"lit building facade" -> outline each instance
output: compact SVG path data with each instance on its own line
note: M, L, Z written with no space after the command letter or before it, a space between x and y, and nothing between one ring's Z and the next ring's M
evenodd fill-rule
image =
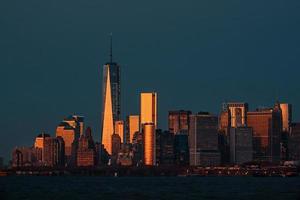
M156 130L157 124L157 93L153 92L149 93L141 93L140 98L140 120L141 126L146 123L153 123Z
M253 143L252 139L253 135L252 136L253 132L252 128L248 127L239 127L235 128L231 128L230 131L230 160L232 164L241 164L252 161L253 159Z
M280 106L282 114L282 122L283 122L282 124L283 132L288 133L289 133L290 128L292 121L292 105L290 104L284 103L280 103Z
M208 113L198 113L198 114L190 116L189 142L189 147L190 165L195 166L216 166L220 164L220 154L218 148L218 117L211 115Z
M180 133L184 133L182 132L188 133L189 127L189 116L191 115L191 111L188 111L180 110L178 111L169 111L168 119L168 123L169 131L175 134Z
M143 155L145 165L155 165L156 163L156 146L155 129L155 125L152 121L151 123L144 123L143 126L142 131L143 129L143 135L144 157Z
M121 143L124 143L124 121L120 120L119 120L115 122L115 134L118 134L119 135L121 139Z
M259 109L253 112L248 112L247 117L248 126L253 128L253 159L259 161L279 162L280 158L280 140L282 128L282 122L281 111L279 106L275 106L275 108L265 109Z
M248 104L246 103L232 102L228 102L230 103L226 103L228 110L229 110L231 123L230 127L237 127L246 126L247 124L247 120Z
M78 142L77 155L77 159L76 159L78 168L79 167L91 167L95 166L97 161L96 148L94 141L92 137L91 128L88 127L85 133L86 134L81 135Z
M126 122L126 143L132 143L133 137L135 133L140 131L139 126L140 128L140 119L139 115L129 115L128 117L127 115Z

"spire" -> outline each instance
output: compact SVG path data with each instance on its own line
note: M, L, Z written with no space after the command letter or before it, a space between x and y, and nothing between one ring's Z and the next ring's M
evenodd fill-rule
M111 64L113 60L112 49L112 33L110 33L110 62Z

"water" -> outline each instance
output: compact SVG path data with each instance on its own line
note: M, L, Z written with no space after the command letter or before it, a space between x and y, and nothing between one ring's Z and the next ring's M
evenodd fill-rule
M229 199L231 200L236 199L241 200L245 199L254 200L262 199L267 200L281 199L280 200L296 199L300 200L300 177L291 178L269 177L271 178L249 177L120 177L116 178L112 177L90 177L74 176L72 177L0 177L0 200L12 200L16 199L29 200L70 200L78 200L85 199L89 200L118 199L138 199L142 200L147 199L178 199L182 200L189 199Z

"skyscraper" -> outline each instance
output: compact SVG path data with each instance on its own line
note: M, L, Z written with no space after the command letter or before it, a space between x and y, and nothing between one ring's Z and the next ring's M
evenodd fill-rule
M126 122L126 143L132 143L133 137L136 132L139 132L140 129L139 128L140 124L139 119L140 121L139 115L131 115L127 117Z
M280 108L277 105L275 108L265 109L259 109L253 112L248 112L247 117L248 126L253 128L253 150L254 150L253 154L254 160L265 161L275 162L279 162L280 158L280 137L282 129L282 125L281 112Z
M154 125L154 129L158 128L157 127L157 93L153 92L149 93L141 93L140 100L140 120L141 126L146 123L153 123Z
M253 144L252 140L253 136L252 135L253 131L252 128L248 127L238 127L236 128L231 128L230 131L230 159L232 164L241 164L252 161L253 159Z
M207 166L214 166L220 164L220 154L218 150L218 117L203 112L196 115L191 115L190 118L189 140L190 158L190 165L195 166L200 166L198 165Z
M101 136L102 143L109 154L111 154L112 151L111 138L114 133L114 127L115 121L120 120L121 110L121 86L120 84L121 80L120 66L112 60L112 36L111 38L111 42L110 61L103 66L103 80L102 87L103 85L102 96L102 122L101 126L102 132L102 138Z
M115 134L118 134L119 135L121 139L121 143L124 143L124 122L123 120L119 120L115 122Z
M223 106L225 110L226 105L228 110L229 110L231 122L230 126L236 128L234 127L239 127L244 126L247 124L247 120L248 104L246 103L242 103L233 102L229 103L225 103Z
M151 123L144 123L143 126L143 136L144 154L144 164L147 165L155 165L156 161L156 147L155 130L155 126L153 122L149 122Z

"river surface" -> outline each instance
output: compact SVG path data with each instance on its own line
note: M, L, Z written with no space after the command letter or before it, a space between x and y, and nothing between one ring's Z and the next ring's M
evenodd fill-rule
M272 177L268 178L264 177L120 177L116 178L112 177L85 177L81 176L63 177L32 177L0 177L0 200L49 200L79 200L84 199L88 200L119 199L138 199L142 200L146 199L164 199L168 200L173 199L183 200L188 199L197 199L201 200L212 199L228 199L232 200L236 199L241 200L245 199L254 200L272 200L276 199L285 200L300 200L300 177L283 178L279 177Z

